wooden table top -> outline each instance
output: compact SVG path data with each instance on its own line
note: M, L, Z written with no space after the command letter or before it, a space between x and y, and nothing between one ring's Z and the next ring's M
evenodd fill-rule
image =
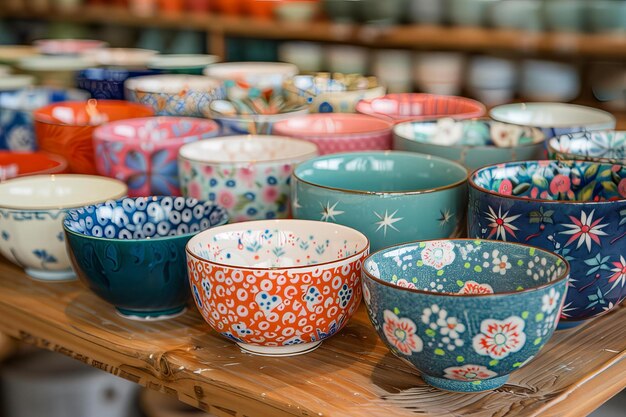
M322 347L306 355L284 358L259 357L244 353L232 343L212 331L192 306L182 317L168 321L145 323L124 320L112 308L78 283L43 283L32 281L17 267L0 260L0 330L25 342L62 353L93 366L170 395L219 416L275 417L286 416L353 416L357 417L460 416L584 416L626 387L626 307L573 329L558 332L534 361L512 375L507 385L492 392L465 394L444 392L427 386L416 371L393 356L378 338L362 307L344 330L323 343Z

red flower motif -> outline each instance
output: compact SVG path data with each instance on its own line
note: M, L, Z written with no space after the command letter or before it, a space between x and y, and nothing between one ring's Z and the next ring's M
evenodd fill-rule
M521 350L526 341L526 334L524 333L525 323L523 319L515 316L511 316L504 320L487 319L482 321L481 326L481 333L473 337L473 346L475 351L480 355L487 356L499 360L505 358L511 353Z

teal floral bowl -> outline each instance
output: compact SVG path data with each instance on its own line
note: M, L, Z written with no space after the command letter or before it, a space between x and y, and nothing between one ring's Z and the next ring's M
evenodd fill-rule
M626 165L626 131L619 131L607 130L605 131L596 131L568 134L553 138L548 143L548 151L550 159L567 160L583 160L604 163Z
M457 161L472 170L486 165L519 160L539 159L545 154L544 146L545 136L540 129L517 125L498 122L487 119L477 119L456 121L450 118L438 119L440 120L407 122L395 125L393 149L422 153L441 157Z
M367 236L373 250L418 239L434 239L461 236L465 231L466 189L467 171L463 166L445 159L416 153L387 151L383 152L361 152L327 155L310 160L297 166L292 177L291 198L292 213L295 218L337 223L359 230Z
M419 370L425 382L440 389L457 392L474 392L494 389L506 384L510 373L524 366L535 357L551 337L559 318L559 310L565 297L569 274L569 265L561 256L527 245L484 240L453 239L419 242L391 247L370 255L364 262L362 280L364 301L371 321L382 340L394 354Z

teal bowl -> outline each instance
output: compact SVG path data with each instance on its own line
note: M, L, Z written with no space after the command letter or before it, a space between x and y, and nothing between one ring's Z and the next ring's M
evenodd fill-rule
M461 236L465 230L466 194L467 170L459 164L445 159L416 153L384 151L380 152L359 152L327 155L304 162L296 167L292 176L291 187L292 198L291 203L294 218L331 222L357 229L368 237L373 250L418 239L434 239Z
M458 121L448 118L423 122L407 122L396 125L394 129L393 150L416 152L446 158L460 163L471 170L490 164L495 164L512 161L536 159L541 159L545 153L544 146L545 136L540 129L498 122L487 119L478 119Z
M417 242L388 248L369 256L364 262L362 278L363 298L371 321L382 340L394 354L415 367L420 373L425 382L439 389L456 392L477 392L495 389L505 384L510 374L530 362L548 342L556 327L567 289L570 265L560 256L535 247L520 244L483 240L458 239Z
M215 226L226 224L228 219L225 209L210 203L182 197L141 197L114 200L69 211L63 225L72 264L80 280L101 298L113 305L119 313L126 318L140 320L160 320L173 317L183 312L190 296L187 274L185 247L188 241L197 233Z

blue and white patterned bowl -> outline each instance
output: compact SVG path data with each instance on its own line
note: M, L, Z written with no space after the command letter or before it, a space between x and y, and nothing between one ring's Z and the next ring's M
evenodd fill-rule
M117 200L70 210L64 222L64 226L73 266L79 278L101 298L114 305L121 314L129 318L156 319L168 318L183 311L189 298L189 288L186 275L185 246L191 237L204 230L227 223L228 217L224 209L211 203L180 197L141 197Z
M551 139L548 143L548 151L550 159L569 160L584 160L602 163L619 164L626 165L626 131L605 130L603 131L580 132L559 136Z
M427 383L440 389L459 392L473 392L495 389L505 384L510 373L525 365L534 358L551 337L559 318L559 311L567 289L569 266L562 257L535 247L518 244L484 240L455 239L418 242L387 248L371 255L365 260L363 268L363 297L370 318L380 337L393 353L419 370Z
M101 99L124 100L124 82L129 78L159 74L162 71L154 70L137 70L117 68L91 68L81 71L77 75L77 86L89 92L94 99Z
M601 164L582 161L527 161L490 166L476 171L470 178L470 192L468 216L468 234L472 237L533 244L563 256L571 265L571 285L562 314L561 328L570 327L584 320L603 314L619 304L626 295L626 167L622 165Z

